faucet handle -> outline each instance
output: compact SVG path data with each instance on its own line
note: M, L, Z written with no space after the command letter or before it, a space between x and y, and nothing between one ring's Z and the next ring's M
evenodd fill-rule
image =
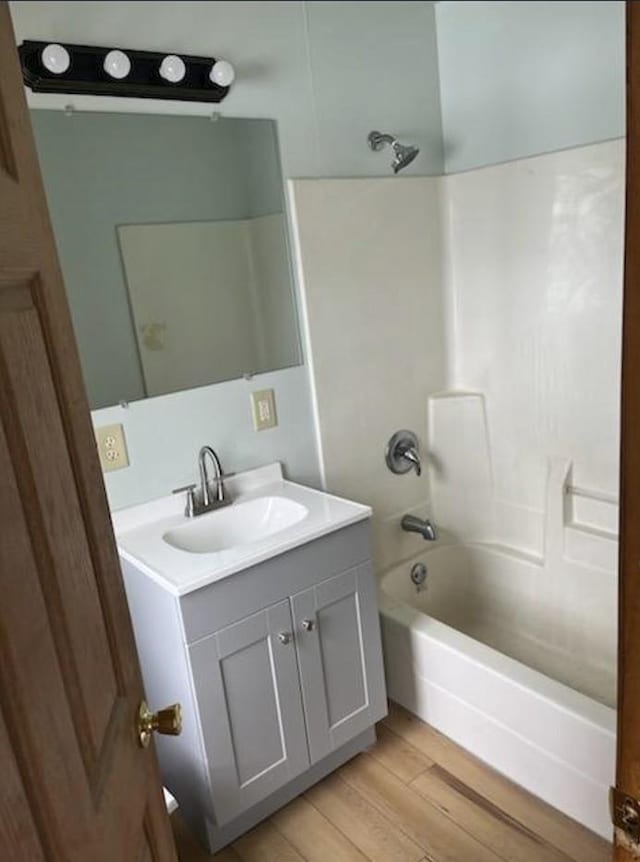
M416 446L409 442L405 444L401 443L396 446L396 456L404 459L412 465L417 475L421 476L421 460Z
M422 470L417 436L409 430L400 430L393 434L389 441L385 450L385 457L388 468L396 474L403 474L413 469L419 477Z
M187 500L185 508L185 517L193 517L195 509L195 492L196 484L190 484L175 489L171 492L174 494L185 492L187 493Z
M172 494L177 494L179 493L192 491L196 488L196 484L194 483L192 484L186 485L172 490Z

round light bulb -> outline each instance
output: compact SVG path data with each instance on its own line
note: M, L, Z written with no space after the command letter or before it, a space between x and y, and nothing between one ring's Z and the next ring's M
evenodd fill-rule
M178 83L185 77L186 71L186 67L184 62L178 55L168 55L163 58L160 67L159 72L162 78L171 83Z
M223 87L227 87L231 85L235 78L235 70L232 64L225 60L217 60L213 65L209 73L209 78L211 82Z
M47 45L43 50L41 56L42 62L45 68L50 72L54 74L63 74L70 68L70 55L66 48L59 44L53 43Z
M131 62L129 58L123 51L115 49L108 52L104 60L103 67L106 73L111 77L117 79L123 79L127 77L131 70Z

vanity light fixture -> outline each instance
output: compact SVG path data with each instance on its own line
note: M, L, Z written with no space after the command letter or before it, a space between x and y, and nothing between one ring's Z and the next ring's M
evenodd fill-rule
M209 78L211 82L220 86L227 87L231 85L235 78L235 70L232 64L228 61L220 59L213 64L209 73Z
M184 79L186 72L186 67L184 62L180 56L171 54L164 57L160 65L159 72L160 76L166 81L172 84L176 84Z
M126 78L129 74L131 70L131 62L127 54L120 50L115 49L108 52L105 57L103 65L105 72L113 78L119 80Z
M51 43L44 41L26 40L19 47L24 83L34 91L175 100L219 103L225 98L235 77L235 70L230 62L212 57L173 54L108 47Z
M55 75L63 74L69 69L71 62L69 53L65 47L56 43L51 43L45 45L41 52L41 61L46 70Z

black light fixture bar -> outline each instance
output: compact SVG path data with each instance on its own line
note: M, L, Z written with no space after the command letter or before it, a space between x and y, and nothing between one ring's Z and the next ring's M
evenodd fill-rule
M216 58L180 55L186 69L184 78L177 83L168 82L160 76L160 66L167 53L123 49L131 63L131 70L125 79L114 79L103 68L105 57L113 48L62 43L70 57L70 65L66 72L57 74L48 70L42 62L42 52L51 42L25 40L19 47L24 83L35 92L63 93L208 102L219 103L224 99L230 88L213 83L208 76Z

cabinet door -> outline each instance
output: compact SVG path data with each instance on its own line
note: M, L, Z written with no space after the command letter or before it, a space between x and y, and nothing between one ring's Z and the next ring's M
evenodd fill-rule
M193 645L190 650L193 675L212 789L215 818L218 825L228 822L305 770L309 764L309 760L289 602L284 601L225 628Z
M311 758L312 762L316 762L366 729L385 715L387 710L378 614L374 579L371 564L367 563L351 569L292 597L292 606Z

